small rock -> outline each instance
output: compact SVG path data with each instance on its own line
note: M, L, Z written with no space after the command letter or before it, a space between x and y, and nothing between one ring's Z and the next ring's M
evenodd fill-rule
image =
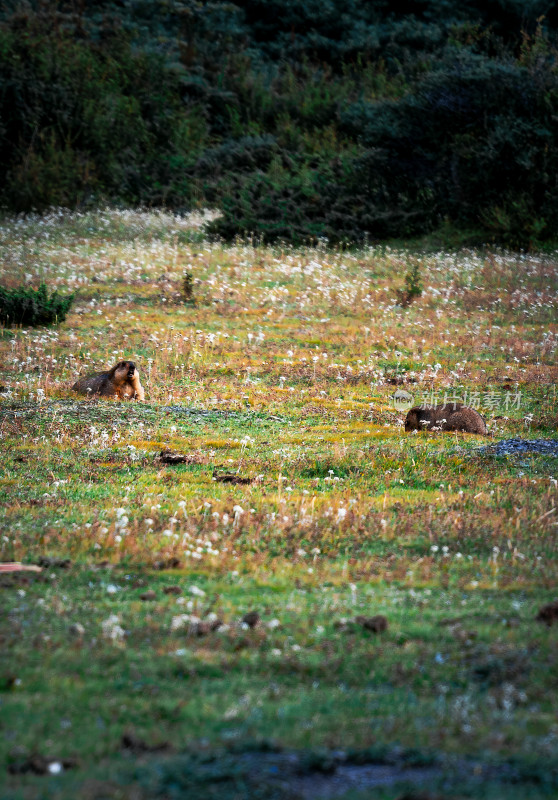
M246 485L252 483L254 479L246 477L242 477L236 474L222 474L220 475L214 472L212 477L214 481L225 483L230 483L236 485Z
M163 593L167 595L181 595L182 593L182 589L180 586L174 585L169 585L171 586L167 586L163 587Z
M192 629L192 633L200 637L204 636L219 629L224 623L215 615L209 615L206 619L197 623Z
M537 621L543 622L550 626L555 622L558 622L558 600L556 600L540 608L536 617Z
M375 633L380 633L386 631L388 627L388 622L386 617L382 615L378 615L370 617L360 615L355 617L354 621L365 629Z
M175 557L171 557L165 560L159 560L154 562L153 567L158 570L164 570L177 569L182 567L182 563L179 558Z
M78 764L75 759L60 759L46 758L40 754L35 754L28 758L12 762L8 767L8 772L13 775L30 774L40 775L55 774L59 774L65 769L69 769L74 767Z
M154 590L149 590L139 595L142 601L152 601L156 599L156 594Z
M121 739L121 745L123 749L129 750L134 753L141 753L154 752L167 750L171 747L168 742L163 742L155 744L149 744L139 737L133 732L126 732Z
M241 621L251 629L255 628L260 620L260 614L256 611L251 611L244 615Z
M197 636L201 637L205 636L211 632L211 625L206 621L201 621L193 627L192 633Z
M179 464L183 463L190 464L199 463L199 457L189 454L181 454L167 449L161 451L158 457L159 461L164 464Z
M68 558L55 558L47 557L43 556L38 559L38 565L46 569L53 568L66 569L70 568L71 564L71 560Z

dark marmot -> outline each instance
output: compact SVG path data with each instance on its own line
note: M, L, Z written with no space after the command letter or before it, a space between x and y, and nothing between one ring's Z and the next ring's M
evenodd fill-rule
M108 371L94 374L80 379L71 387L74 391L90 396L113 397L123 400L129 400L136 399L144 402L145 396L144 390L140 382L139 373L133 361L121 361Z
M439 429L443 431L459 431L476 434L487 435L488 431L484 419L476 410L458 403L449 403L433 407L414 407L408 411L405 421L405 431Z

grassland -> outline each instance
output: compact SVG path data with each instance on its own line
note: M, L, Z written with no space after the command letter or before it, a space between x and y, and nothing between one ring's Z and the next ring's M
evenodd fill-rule
M1 561L52 559L38 575L3 576L0 627L0 753L11 768L35 753L51 759L77 759L78 768L49 776L6 775L5 798L246 796L242 783L190 785L174 796L161 776L176 753L196 758L264 743L311 752L406 753L453 768L475 763L476 783L444 777L447 797L552 797L558 791L556 698L557 630L534 621L537 610L557 593L557 457L533 454L495 458L481 449L494 440L460 434L405 433L392 394L401 387L420 400L457 396L479 404L495 440L514 437L557 438L556 359L558 274L553 256L474 251L428 254L376 247L351 252L206 242L199 217L180 218L158 213L102 211L3 220L0 230L1 280L8 285L45 279L52 288L78 292L73 311L59 328L0 331ZM78 375L104 368L124 357L136 360L146 392L146 404L81 400L68 389ZM405 273L419 259L424 294L407 309L396 305ZM168 742L166 753L143 755L144 773L121 742L127 733L152 746ZM389 630L376 635L352 620L379 613L388 617ZM512 770L520 788L480 779L486 769ZM189 464L163 465L156 456L166 447L189 456ZM185 273L193 275L194 302L184 303L182 287ZM204 635L198 623L217 619L224 625ZM239 485L215 480L224 473L251 480ZM241 621L252 610L262 619L253 630ZM396 798L399 790L388 788L368 797Z

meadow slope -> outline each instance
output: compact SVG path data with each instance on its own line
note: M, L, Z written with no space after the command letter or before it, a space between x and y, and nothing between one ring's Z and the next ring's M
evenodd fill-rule
M0 229L0 280L6 285L46 280L49 286L78 293L67 321L54 329L0 329L0 433L4 455L0 467L0 561L43 562L42 573L0 577L3 615L0 619L0 752L16 773L30 755L77 760L77 768L50 776L9 775L5 797L74 796L108 797L167 797L164 787L122 774L136 763L122 743L126 735L194 754L267 744L310 750L416 753L418 760L478 759L477 778L489 764L516 770L519 797L554 796L558 778L548 765L558 757L556 629L534 621L539 608L556 597L558 463L553 455L497 456L483 449L502 438L556 439L557 264L553 256L474 251L422 254L381 247L351 251L213 243L204 239L203 224L210 216L105 210L3 219ZM433 432L406 434L393 394L403 388L417 401L458 397L478 406L488 423L492 438ZM146 393L146 404L82 400L69 389L77 376L109 367L123 357L136 361ZM396 303L406 273L417 261L425 291L408 309ZM465 796L514 797L512 788L487 788L477 781ZM385 614L389 630L373 634L353 618ZM166 447L188 456L187 464L165 465L157 457ZM184 302L185 273L192 274L193 300ZM464 782L444 784L447 796L458 796ZM241 621L252 610L261 616L255 628Z

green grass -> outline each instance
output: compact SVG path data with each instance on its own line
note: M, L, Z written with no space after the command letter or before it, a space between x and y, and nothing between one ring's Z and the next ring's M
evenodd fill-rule
M459 392L478 397L494 437L556 438L556 265L552 257L462 251L420 256L424 294L404 310L395 303L410 260L404 250L372 249L348 253L211 244L187 221L159 215L103 212L4 221L0 231L3 282L39 281L77 294L74 309L58 329L2 330L0 340L0 430L4 455L0 467L0 561L71 558L71 567L1 578L0 757L11 764L36 752L50 758L77 758L80 766L58 777L8 776L4 797L73 797L140 797L166 796L150 770L179 769L174 761L211 753L222 766L224 749L246 750L254 740L307 751L403 747L434 752L448 775L465 759L517 768L521 791L502 783L505 770L479 785L448 777L441 790L453 797L551 797L557 785L546 767L556 756L555 631L533 621L539 607L556 596L556 458L548 456L490 457L479 450L492 439L434 432L406 436L392 400L397 375L416 399ZM123 356L137 361L147 403L84 402L68 389L77 374L107 367ZM146 772L134 774L120 741L130 731L151 745L168 741L176 755L144 756ZM198 637L182 615L204 618L215 613L229 628ZM377 636L350 622L356 615L385 614L390 628ZM156 459L165 446L189 454L192 463L166 467ZM193 272L196 307L180 302L183 272ZM213 474L234 473L254 480L245 486L216 482ZM255 609L262 621L253 631L242 628L242 616ZM235 777L220 796L243 796ZM163 593L168 585L179 586L181 595ZM389 788L373 796L396 798ZM156 599L139 598L152 589Z

